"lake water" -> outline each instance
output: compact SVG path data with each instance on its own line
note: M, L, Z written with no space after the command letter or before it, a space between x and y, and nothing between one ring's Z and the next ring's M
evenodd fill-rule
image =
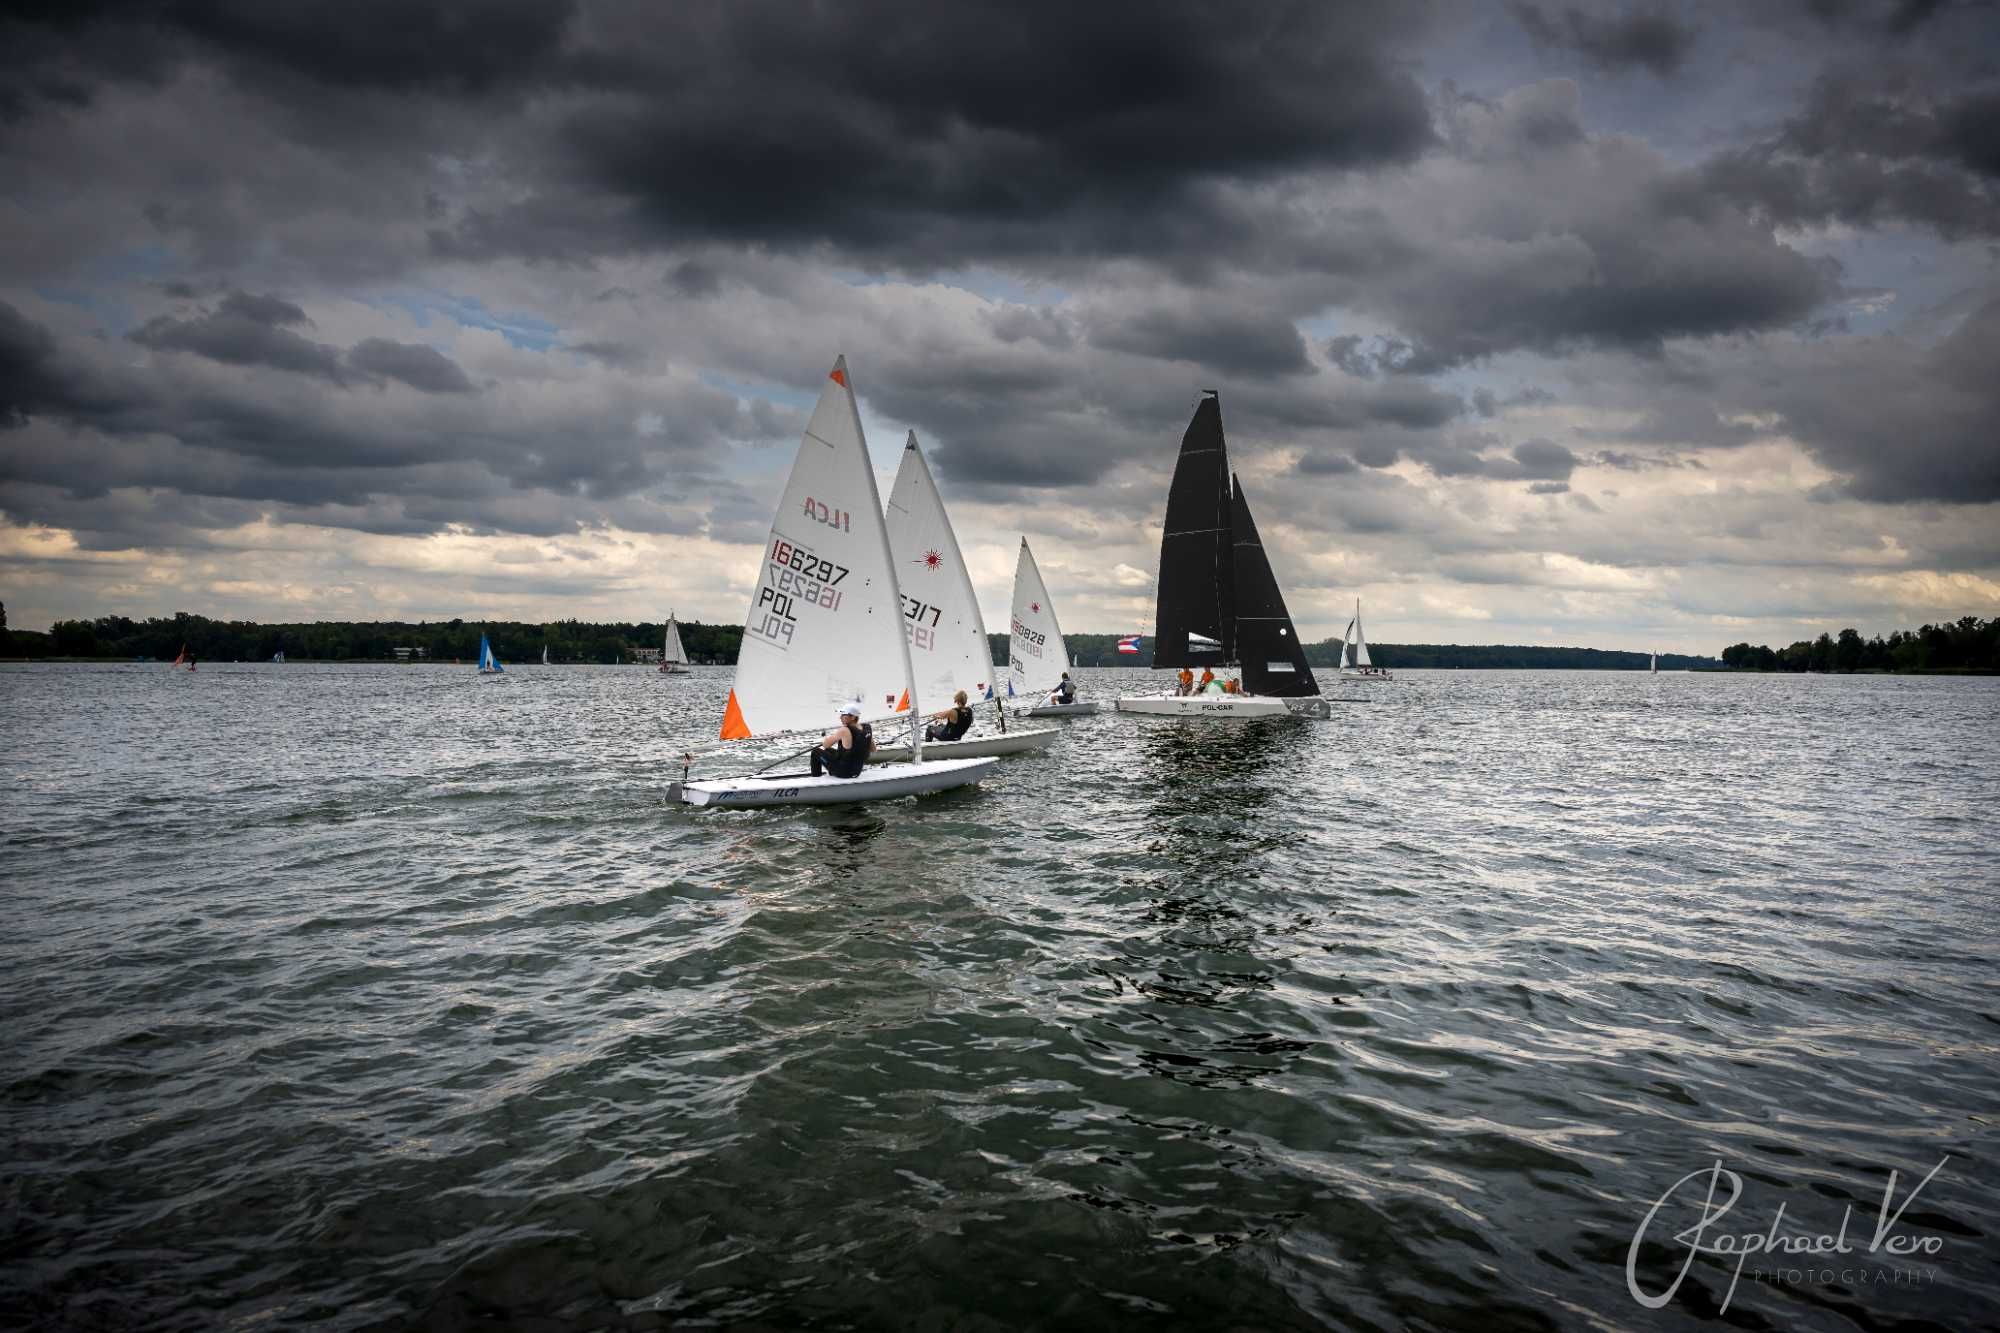
M1504 672L1412 673L1319 721L1208 724L1108 715L1074 721L1047 754L1008 761L983 789L880 806L710 814L664 804L675 755L716 735L728 673L519 666L495 681L462 669L204 664L193 677L153 665L0 668L6 798L0 805L0 1326L203 1329L225 1326L922 1327L1827 1328L2000 1326L2000 680ZM1655 1312L1683 1263L1710 1183L1733 1207L1692 1237L1709 1249L1846 1230L1847 1253L1735 1259L1705 1253ZM1102 698L1142 673L1082 672Z

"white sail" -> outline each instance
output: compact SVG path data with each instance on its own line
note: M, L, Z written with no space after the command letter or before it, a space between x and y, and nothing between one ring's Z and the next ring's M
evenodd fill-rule
M1356 613L1353 624L1355 654L1354 665L1359 668L1367 668L1372 666L1361 623L1359 604L1357 599Z
M1657 654L1652 654L1649 660L1649 672L1657 674Z
M912 666L921 694L937 703L948 702L955 691L965 690L974 702L990 695L995 675L983 621L970 577L927 463L912 431L909 435L887 507L886 521L910 641Z
M841 703L858 700L866 716L881 717L918 704L899 594L880 500L844 358L836 362L807 427L760 562L721 735L730 739L833 727Z
M662 663L669 665L685 665L688 661L683 644L677 620L671 612L663 639Z
M549 650L546 643L542 652L542 665L550 665Z
M1009 647L1009 682L1016 696L1036 697L1052 692L1071 663L1052 602L1025 536L1021 543L1013 589Z
M1345 671L1353 668L1353 652L1355 641L1356 618L1351 618L1344 634L1340 670Z

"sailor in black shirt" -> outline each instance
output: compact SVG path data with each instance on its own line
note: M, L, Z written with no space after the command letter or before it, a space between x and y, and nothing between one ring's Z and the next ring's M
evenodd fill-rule
M925 733L925 739L929 741L954 741L963 737L973 724L973 714L968 705L968 697L966 691L960 690L955 694L953 707L932 715L932 720Z

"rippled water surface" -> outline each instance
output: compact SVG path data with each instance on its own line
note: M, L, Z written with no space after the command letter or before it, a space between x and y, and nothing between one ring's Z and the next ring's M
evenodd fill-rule
M0 1324L75 1327L323 1326L1540 1328L2000 1326L1999 680L1416 672L1319 722L1198 723L1108 715L1073 721L1046 755L1009 760L983 789L868 807L715 814L665 804L678 752L714 737L728 674L523 666L494 681L465 669L206 665L192 677L152 665L0 669L5 934L0 935ZM1656 1312L1678 1270L1710 1176L1735 1206L1700 1235L1834 1232L1848 1208L1847 1255L1735 1261L1702 1256ZM1895 1206L1943 1159L1891 1229L1918 1253L1869 1252L1892 1169ZM1656 1217L1627 1277L1634 1236L1653 1203L1692 1172ZM1140 674L1094 672L1084 685L1104 696Z

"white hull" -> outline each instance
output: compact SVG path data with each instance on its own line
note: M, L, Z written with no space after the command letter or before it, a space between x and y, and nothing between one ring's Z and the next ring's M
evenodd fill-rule
M842 804L926 794L977 783L995 768L997 760L976 758L934 760L892 765L866 770L856 778L814 777L804 773L759 775L671 784L669 797L697 807L755 808L777 806Z
M1248 718L1286 715L1291 711L1284 700L1276 698L1197 694L1188 696L1166 695L1124 696L1115 701L1115 710L1121 712L1180 717Z
M1058 733L1058 728L1042 728L967 738L956 741L927 741L924 745L925 759L958 760L1012 755L1045 748L1052 743ZM871 751L869 764L901 762L911 758L908 746L883 746Z
M678 665L666 665L659 669L659 674L673 675L690 674L686 667Z
M1019 716L1032 717L1059 717L1080 716L1096 713L1099 709L1099 703L1095 701L1066 704L1044 704L1031 707L1010 710Z
M1338 674L1338 679L1345 682L1358 683L1390 683L1394 678L1385 670L1373 672L1363 672L1349 668L1341 670Z

